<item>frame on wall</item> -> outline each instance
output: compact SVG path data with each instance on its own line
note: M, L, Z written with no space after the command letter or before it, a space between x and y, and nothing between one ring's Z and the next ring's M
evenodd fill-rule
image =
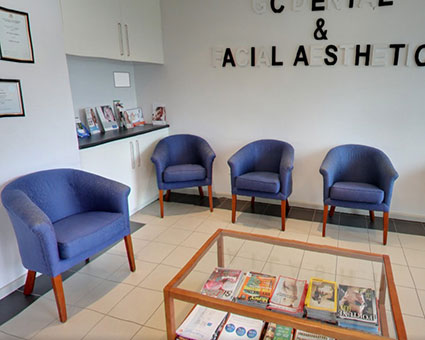
M26 63L34 63L34 58L33 47L30 28L29 15L28 13L18 11L6 8L0 6L0 56L1 60Z
M25 112L23 103L23 99L20 80L8 79L0 79L0 117L21 117L25 116Z
M117 88L130 88L131 86L130 77L130 73L128 72L113 72L114 80L114 86Z

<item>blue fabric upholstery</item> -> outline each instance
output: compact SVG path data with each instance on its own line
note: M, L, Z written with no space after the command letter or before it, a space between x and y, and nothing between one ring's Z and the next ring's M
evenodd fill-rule
M180 165L169 166L165 169L164 174L164 182L182 182L194 180L202 180L206 178L206 169L200 165L196 164L184 164Z
M286 142L275 140L259 140L248 144L236 152L228 161L231 171L231 182L232 194L275 199L286 200L292 192L292 173L294 157L294 150L292 146Z
M210 146L203 138L188 134L171 135L163 139L158 143L152 155L151 159L155 166L156 170L158 188L161 190L167 190L198 186L206 186L212 184L212 166L216 155Z
M89 173L73 169L57 169L38 172L23 176L9 183L2 191L2 201L8 213L14 228L23 264L27 269L54 277L67 270L76 264L92 256L106 247L111 245L130 233L128 205L128 197L130 188L120 183Z
M331 187L330 194L330 198L336 200L359 202L369 203L376 204L382 204L384 197L384 191L380 189L376 186L371 184L355 182L337 182Z
M389 158L381 151L375 148L367 146L350 144L336 147L330 150L326 156L320 168L320 172L323 176L324 184L324 189L323 193L325 205L337 206L358 209L364 209L374 211L380 211L389 212L394 182L398 178L398 174L394 168Z
M266 192L275 194L279 191L280 187L279 174L277 173L260 171L258 172L250 172L237 177L235 183L237 188L244 190Z

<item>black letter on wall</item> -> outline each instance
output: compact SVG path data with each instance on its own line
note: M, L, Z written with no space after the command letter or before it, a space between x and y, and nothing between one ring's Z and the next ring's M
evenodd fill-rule
M254 67L255 67L256 58L255 55L255 47L251 47L251 66Z
M225 65L230 62L233 67L237 66L236 65L230 48L226 48L225 53L223 58L223 62L222 66L223 68L227 66Z
M335 54L338 50L337 46L333 45L328 45L325 50L326 55L332 59L326 58L324 61L326 65L331 66L335 65L336 64L338 59L336 54Z
M425 49L425 44L420 46L419 46L416 51L415 55L415 59L417 66L424 67L425 65L425 58L424 61L422 61L420 59L420 55L421 51Z
M396 66L397 66L399 62L399 58L400 50L401 49L406 47L406 44L391 44L389 47L394 49L394 58L393 65Z
M391 0L379 0L378 6L380 7L387 6L391 6L393 5L393 1Z
M324 3L325 0L312 0L312 11L323 11L325 10L325 6L323 5L320 6L316 3Z
M365 59L365 66L369 66L370 60L371 49L371 45L369 44L368 44L365 52L361 52L360 49L361 46L360 45L356 45L356 52L355 65L358 66L359 66L359 62L361 57L364 57Z
M283 11L285 7L286 6L282 5L278 8L276 8L275 1L276 0L271 0L270 4L271 8L274 13L279 13L283 12Z
M349 4L349 8L353 8L354 6L354 0L350 0Z
M294 62L294 66L297 66L298 62L304 62L305 67L306 66L309 66L309 64L306 53L305 49L303 45L300 45L298 50L297 53L296 58Z
M283 61L276 61L276 46L272 46L272 61L271 65L274 66L283 66Z

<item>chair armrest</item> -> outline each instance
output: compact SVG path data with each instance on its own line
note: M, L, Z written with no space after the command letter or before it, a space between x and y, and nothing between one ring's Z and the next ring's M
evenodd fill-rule
M231 172L231 180L232 188L236 187L234 182L237 176L239 176L245 173L253 171L255 158L253 156L252 151L251 153L252 144L248 144L239 150L233 155L232 155L228 161L228 165L230 166Z
M389 206L391 202L392 194L394 183L397 179L399 175L392 164L390 160L386 155L382 155L382 158L378 161L376 165L379 173L378 185L385 193L384 203Z
M332 154L333 153L329 151L322 163L319 172L322 174L324 182L323 187L324 200L329 199L329 193L330 189L336 180L339 166L339 158Z
M128 214L128 197L130 192L130 188L123 184L113 180L90 173L76 170L73 181L79 198L81 203L87 210L96 211L102 211L117 212L125 214Z
M198 144L197 144L199 155L200 160L201 158L202 166L206 169L207 173L207 178L211 180L212 178L212 166L213 162L216 157L216 155L209 144L204 140L200 139Z
M284 149L282 153L281 158L279 172L280 179L281 185L281 191L287 198L291 194L292 190L292 172L294 165L294 151L293 147L288 144Z
M151 161L154 163L155 167L158 186L159 189L163 189L163 173L164 171L167 167L169 163L168 147L165 141L161 140L157 145L151 157Z

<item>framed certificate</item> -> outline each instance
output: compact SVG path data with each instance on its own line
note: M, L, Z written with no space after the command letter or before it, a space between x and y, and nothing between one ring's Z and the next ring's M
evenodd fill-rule
M29 63L34 63L34 59L32 42L30 30L29 17L28 13L21 12L1 7L0 8L0 56L2 60Z
M6 79L0 79L0 117L10 117L25 116L22 93L21 89L20 80Z

